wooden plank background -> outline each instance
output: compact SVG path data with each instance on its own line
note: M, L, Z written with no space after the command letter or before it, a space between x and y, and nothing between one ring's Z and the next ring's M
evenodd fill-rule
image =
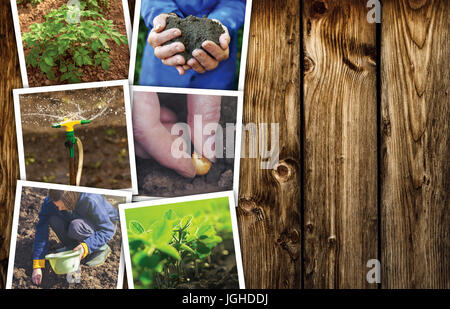
M449 1L383 0L383 20L380 26L368 23L366 1L350 0L317 0L289 1L253 0L244 100L244 124L279 123L279 162L273 170L260 170L261 159L242 159L238 217L246 284L250 288L450 288L450 190L449 71ZM22 87L9 1L2 0L0 22L0 100L1 107L0 130L0 289L5 285L15 187L18 176L18 163L13 110L12 89ZM382 267L382 285L370 284L366 281L368 259L380 259Z
M262 288L300 288L302 267L301 258L301 197L300 193L301 183L300 162L301 158L300 143L300 18L300 2L285 1L253 1L252 19L249 43L244 102L244 124L279 123L279 163L274 170L261 170L259 159L241 159L241 165L238 216L244 269L247 287Z
M382 24L383 42L381 53L382 87L382 124L380 128L382 132L381 197L382 248L383 282L386 288L450 288L450 282L450 169L449 159L450 151L450 130L449 82L450 38L449 1L403 1L388 1L383 8L384 19Z
M364 1L336 1L305 1L303 12L304 68L304 103L305 127L304 132L305 184L304 277L305 288L363 288L373 286L368 284L364 275L367 271L366 264L368 260L377 258L377 152L376 51L376 37L375 24L369 24L366 19L367 10Z

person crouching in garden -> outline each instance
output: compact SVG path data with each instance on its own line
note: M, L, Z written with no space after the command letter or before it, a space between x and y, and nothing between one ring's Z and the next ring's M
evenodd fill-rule
M54 190L50 189L47 196L42 204L39 214L39 220L36 227L33 251L33 265L32 282L37 285L40 285L42 281L42 270L45 266L45 255L47 255L49 235L49 227L51 227L64 247L57 251L59 252L68 250L81 251L80 258L82 264L89 266L98 266L103 264L107 258L111 250L107 243L111 240L115 233L116 229L116 224L119 220L119 216L118 212L102 195L58 190Z

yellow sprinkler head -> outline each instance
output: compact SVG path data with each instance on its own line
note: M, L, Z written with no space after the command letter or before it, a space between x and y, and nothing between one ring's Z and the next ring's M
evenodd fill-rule
M91 122L91 120L70 120L70 119L66 117L61 123L59 123L52 125L52 128L57 128L64 127L66 128L66 132L73 132L74 130L74 126L77 125L82 124L86 124Z
M82 124L87 124L91 122L91 120L70 120L70 119L66 117L62 122L55 124L52 125L52 128L58 128L65 127L66 129L66 140L65 144L69 149L69 154L71 158L74 158L74 146L76 143L76 138L74 132L74 126L79 124L84 125Z

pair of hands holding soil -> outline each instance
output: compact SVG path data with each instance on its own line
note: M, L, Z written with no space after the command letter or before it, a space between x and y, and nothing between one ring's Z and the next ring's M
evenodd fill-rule
M148 39L149 44L154 48L154 54L166 65L175 67L180 75L184 75L187 70L192 69L199 73L204 73L215 69L221 61L228 59L229 55L229 50L230 36L227 28L217 20L214 20L222 26L224 32L219 39L219 45L209 40L202 42L202 49L195 49L192 53L193 57L186 62L186 58L178 53L185 52L185 46L180 42L175 42L165 45L165 43L182 35L180 29L174 28L164 30L166 27L166 19L171 15L163 13L155 17L153 21L154 28L150 32Z

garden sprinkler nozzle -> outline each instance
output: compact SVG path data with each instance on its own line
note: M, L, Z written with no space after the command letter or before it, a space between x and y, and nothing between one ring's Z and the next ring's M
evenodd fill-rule
M66 117L62 122L52 125L52 128L58 128L65 127L66 131L66 137L65 146L69 149L70 163L70 185L79 185L80 180L81 176L81 172L83 159L83 149L82 145L81 140L74 136L74 126L81 124L81 125L90 123L92 120L71 120ZM79 160L77 176L75 178L75 172L74 149L74 145L78 143L79 156Z
M66 132L73 132L74 130L74 126L80 124L87 124L91 122L91 120L70 120L68 117L64 118L63 122L62 122L55 124L52 125L52 128L57 128L66 127Z
M65 144L68 149L69 147L69 153L71 158L75 157L74 156L74 148L73 146L76 142L76 138L74 135L74 126L77 125L81 124L81 125L90 123L92 121L90 120L70 120L70 119L66 117L62 122L55 124L52 125L52 128L58 128L65 127L66 129L66 142Z

